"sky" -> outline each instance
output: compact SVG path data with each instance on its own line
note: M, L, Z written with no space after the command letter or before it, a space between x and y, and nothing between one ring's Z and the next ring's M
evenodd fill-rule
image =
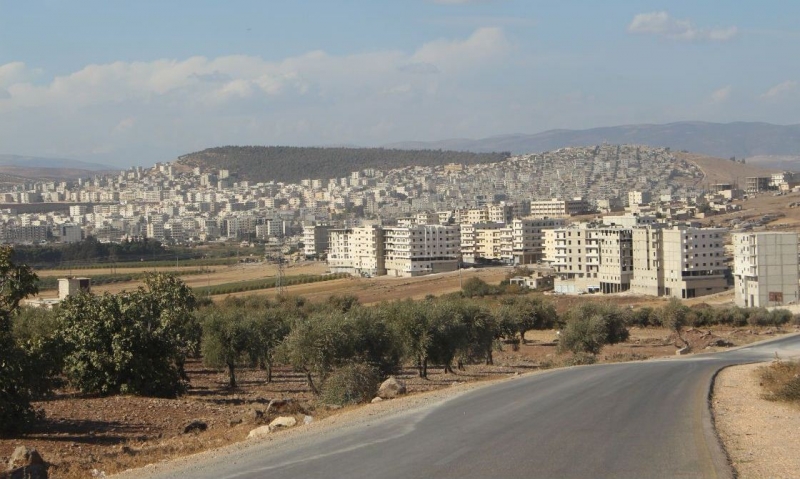
M762 121L779 124L800 124L800 2L762 0L758 2L689 1L385 0L189 0L110 2L106 0L0 0L0 153L77 159L115 165L150 165L205 148L224 145L341 145L378 146L405 141L423 141L642 123Z

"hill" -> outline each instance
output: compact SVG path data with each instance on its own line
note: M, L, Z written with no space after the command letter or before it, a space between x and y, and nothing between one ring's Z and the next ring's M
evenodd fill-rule
M766 168L792 168L800 170L800 125L778 125L755 122L716 123L700 122L678 122L667 124L646 124L606 127L581 130L551 130L535 134L519 134L498 136L475 140L457 139L429 142L410 142L389 144L387 148L434 149L447 149L479 152L492 151L510 151L515 154L548 151L564 147L594 145L603 143L620 144L638 144L668 147L674 150L684 150L716 157L728 158L733 156L740 158L759 157L758 166ZM792 159L787 162L786 155Z
M470 164L499 162L508 157L509 153L482 153L430 150L407 150L376 148L302 147L266 146L225 146L205 150L181 156L176 162L180 165L191 167L200 167L205 170L228 169L243 179L254 181L268 181L297 182L308 178L317 179L341 177L351 172L369 168L388 169L412 166L432 166L453 163Z

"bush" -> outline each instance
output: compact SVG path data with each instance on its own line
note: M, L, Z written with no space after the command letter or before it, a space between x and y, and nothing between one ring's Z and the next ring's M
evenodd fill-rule
M323 383L321 394L321 398L324 403L344 406L345 405L369 402L377 393L379 385L379 379L378 372L371 366L361 363L350 363L336 369Z
M760 369L760 377L762 386L766 389L765 398L769 400L776 400L800 403L800 362L796 361L776 361L769 365Z
M563 362L564 366L572 366L589 365L597 363L597 358L594 354L583 352L577 352Z
M463 282L462 293L465 297L473 298L471 297L481 297L496 294L497 290L489 285L483 280L476 277L472 277Z

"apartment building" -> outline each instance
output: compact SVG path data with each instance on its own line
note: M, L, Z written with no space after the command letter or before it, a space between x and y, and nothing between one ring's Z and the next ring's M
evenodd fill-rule
M631 206L650 204L651 200L651 194L646 191L629 191L628 194L628 204Z
M549 259L556 273L554 291L562 293L591 293L595 292L610 293L627 291L630 287L633 274L632 259L632 234L630 229L613 226L591 225L586 223L566 228L558 228L546 234L553 242L553 247L548 253L553 254Z
M681 226L673 226L672 228L642 227L633 229L633 257L634 279L631 290L639 294L659 296L670 296L683 299L713 294L728 289L725 274L723 239L725 228L701 228Z
M749 194L754 194L762 192L769 190L772 179L771 177L747 177L745 181L745 191Z
M590 231L587 224L583 223L566 228L554 229L552 235L554 245L552 249L553 257L549 258L556 275L554 290L559 293L573 293L596 292L600 290L598 275L599 263L599 258L593 258L589 260L587 248L587 241Z
M459 264L460 248L460 226L430 225L415 225L406 227L390 227L384 228L384 249L386 274L392 276L409 277L456 270Z
M557 218L526 218L512 220L511 227L511 238L512 242L511 246L510 263L515 265L528 264L533 264L542 260L545 255L545 235L548 230L553 230L557 228L563 228L566 220ZM503 248L503 258L509 258L506 245Z
M330 225L319 225L311 223L303 224L303 234L304 256L307 258L318 258L326 253L328 246Z
M328 250L328 265L331 273L346 273L356 276L377 276L386 274L384 250L384 231L379 225L368 225L360 227L341 229L329 229Z
M652 215L634 214L627 214L625 215L607 215L602 218L602 222L607 225L618 226L629 228L633 228L639 226L655 225L658 221L656 217Z
M479 223L472 223L462 224L460 230L460 250L463 263L472 264L483 261L501 260L501 231L507 226L503 223L481 222Z
M538 218L553 218L566 217L574 215L584 214L590 212L590 205L585 199L579 198L575 198L571 200L562 200L554 198L550 200L531 201L530 206L530 216Z
M798 238L796 233L765 232L739 233L732 235L734 254L735 301L739 307L761 307L781 305L796 302L798 298Z

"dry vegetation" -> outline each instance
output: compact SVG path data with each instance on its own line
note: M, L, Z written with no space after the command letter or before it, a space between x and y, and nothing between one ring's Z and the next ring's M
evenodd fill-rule
M764 398L769 400L795 403L800 405L800 361L774 361L769 365L764 367L759 371L760 383L765 391Z

